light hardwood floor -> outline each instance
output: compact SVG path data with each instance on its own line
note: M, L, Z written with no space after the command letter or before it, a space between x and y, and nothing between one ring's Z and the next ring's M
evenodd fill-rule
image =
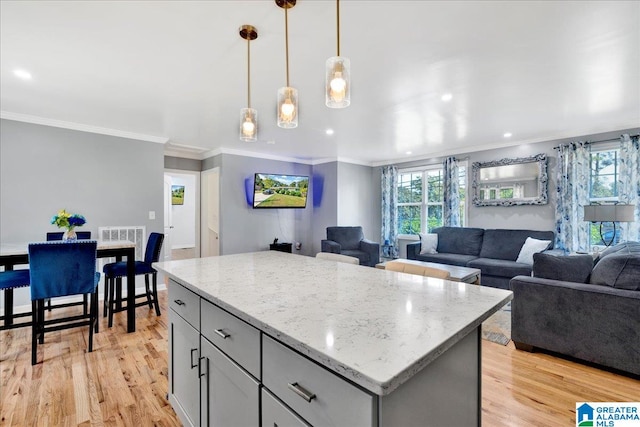
M158 317L145 308L137 308L137 332L130 334L125 333L125 312L116 314L113 328L109 329L101 317L100 333L95 335L94 352L86 353L87 328L55 332L47 335L43 351L39 351L39 364L33 367L30 363L30 327L0 332L0 426L172 426L180 424L165 397L167 390L167 291L160 291L162 316ZM640 381L544 354L516 351L512 344L504 346L483 340L483 409L483 426L575 426L575 401L640 401Z

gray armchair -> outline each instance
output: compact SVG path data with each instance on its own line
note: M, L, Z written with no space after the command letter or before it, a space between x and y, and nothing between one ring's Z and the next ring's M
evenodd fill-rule
M368 240L364 238L362 227L358 226L338 226L334 227L327 227L327 239L321 241L321 251L326 252L340 254L358 258L361 265L374 266L379 262L379 243Z

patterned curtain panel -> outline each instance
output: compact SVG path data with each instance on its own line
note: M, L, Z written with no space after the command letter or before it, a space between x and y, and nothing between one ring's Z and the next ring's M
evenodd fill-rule
M461 225L460 216L459 178L459 172L457 162L455 157L448 157L443 164L444 171L443 182L443 226L459 227Z
M621 237L620 241L640 241L640 157L639 142L638 135L632 138L627 134L621 136L620 159L620 170L618 184L618 192L620 203L635 205L634 218L634 222L625 223L620 223L621 227Z
M398 171L396 166L384 166L382 169L381 190L382 196L382 218L381 239L382 245L391 244L389 255L397 259L399 251L397 237L397 210L398 196L397 192L398 178Z
M566 252L589 251L589 231L590 223L583 220L584 212L584 205L589 205L590 159L589 144L585 142L577 142L558 146L557 188L556 225L556 248L565 250Z

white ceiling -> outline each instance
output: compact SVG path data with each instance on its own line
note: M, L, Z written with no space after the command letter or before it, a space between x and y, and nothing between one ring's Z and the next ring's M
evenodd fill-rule
M324 61L336 53L335 1L301 0L289 13L291 85L299 89L300 111L299 128L289 130L276 127L275 108L277 88L285 85L284 12L272 0L234 1L4 1L0 2L1 117L160 141L189 148L191 154L202 157L217 152L252 152L264 157L277 156L311 162L336 158L368 164L441 155L618 130L640 126L640 1L390 1L342 0L341 4L341 53L352 60L352 104L347 109L332 110L324 105ZM237 34L242 23L257 26L259 38L251 43L252 67L252 106L259 111L259 143L248 143L238 140L239 110L246 105L246 42ZM31 72L32 80L22 80L13 75L16 68ZM454 95L450 102L441 101L445 92ZM325 129L332 128L336 134L327 136Z

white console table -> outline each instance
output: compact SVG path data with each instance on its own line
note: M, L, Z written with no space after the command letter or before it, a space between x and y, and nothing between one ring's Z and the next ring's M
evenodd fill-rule
M511 299L513 294L508 291L271 251L156 263L155 267L169 276L170 333L169 390L170 401L184 425L261 425L326 425L345 426L452 425L479 426L481 422L481 323Z

